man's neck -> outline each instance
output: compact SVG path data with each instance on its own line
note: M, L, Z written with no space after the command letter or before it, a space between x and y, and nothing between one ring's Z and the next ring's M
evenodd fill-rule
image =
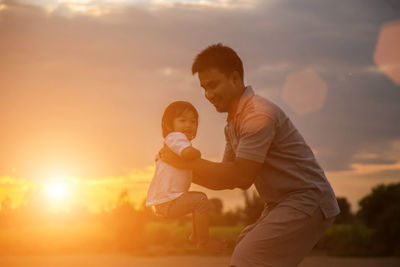
M232 119L236 113L241 97L243 94L246 88L244 85L240 92L234 99L231 104L228 111L228 120Z

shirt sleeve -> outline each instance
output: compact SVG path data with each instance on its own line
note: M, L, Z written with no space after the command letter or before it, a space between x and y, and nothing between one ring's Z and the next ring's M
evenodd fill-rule
M183 133L179 132L173 132L169 134L168 134L164 142L173 152L179 155L181 154L182 150L192 145L191 144L191 143Z
M243 117L240 124L239 135L240 136L238 146L236 152L236 156L242 158L262 163L264 162L269 148L275 135L276 129L275 122L271 114L262 109L257 111L253 109L254 110L247 111Z

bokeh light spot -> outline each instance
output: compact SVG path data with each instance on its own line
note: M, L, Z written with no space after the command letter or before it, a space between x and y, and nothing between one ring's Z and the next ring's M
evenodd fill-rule
M305 115L316 111L321 109L324 105L328 88L327 84L323 81L315 71L309 68L304 70L287 75L283 88L281 96L282 100L296 113L300 115Z
M381 28L376 47L374 57L374 62L379 68L383 72L395 83L400 86L400 20L396 20L385 24Z

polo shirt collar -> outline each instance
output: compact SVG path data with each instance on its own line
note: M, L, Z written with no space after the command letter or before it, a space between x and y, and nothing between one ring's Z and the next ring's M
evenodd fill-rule
M231 112L228 112L227 122L228 121L232 119L241 112L249 99L255 94L251 86L246 86L246 87L241 96L240 97L239 101L235 106Z

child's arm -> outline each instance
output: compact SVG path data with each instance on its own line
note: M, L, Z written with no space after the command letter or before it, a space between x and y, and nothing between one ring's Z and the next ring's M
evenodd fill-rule
M201 154L200 151L193 147L188 139L183 133L177 132L173 132L169 134L168 135L165 139L164 145L170 149L173 152L185 160L192 160L201 158Z
M181 151L180 155L183 159L187 160L191 160L201 158L201 152L197 149L191 146L188 146Z

